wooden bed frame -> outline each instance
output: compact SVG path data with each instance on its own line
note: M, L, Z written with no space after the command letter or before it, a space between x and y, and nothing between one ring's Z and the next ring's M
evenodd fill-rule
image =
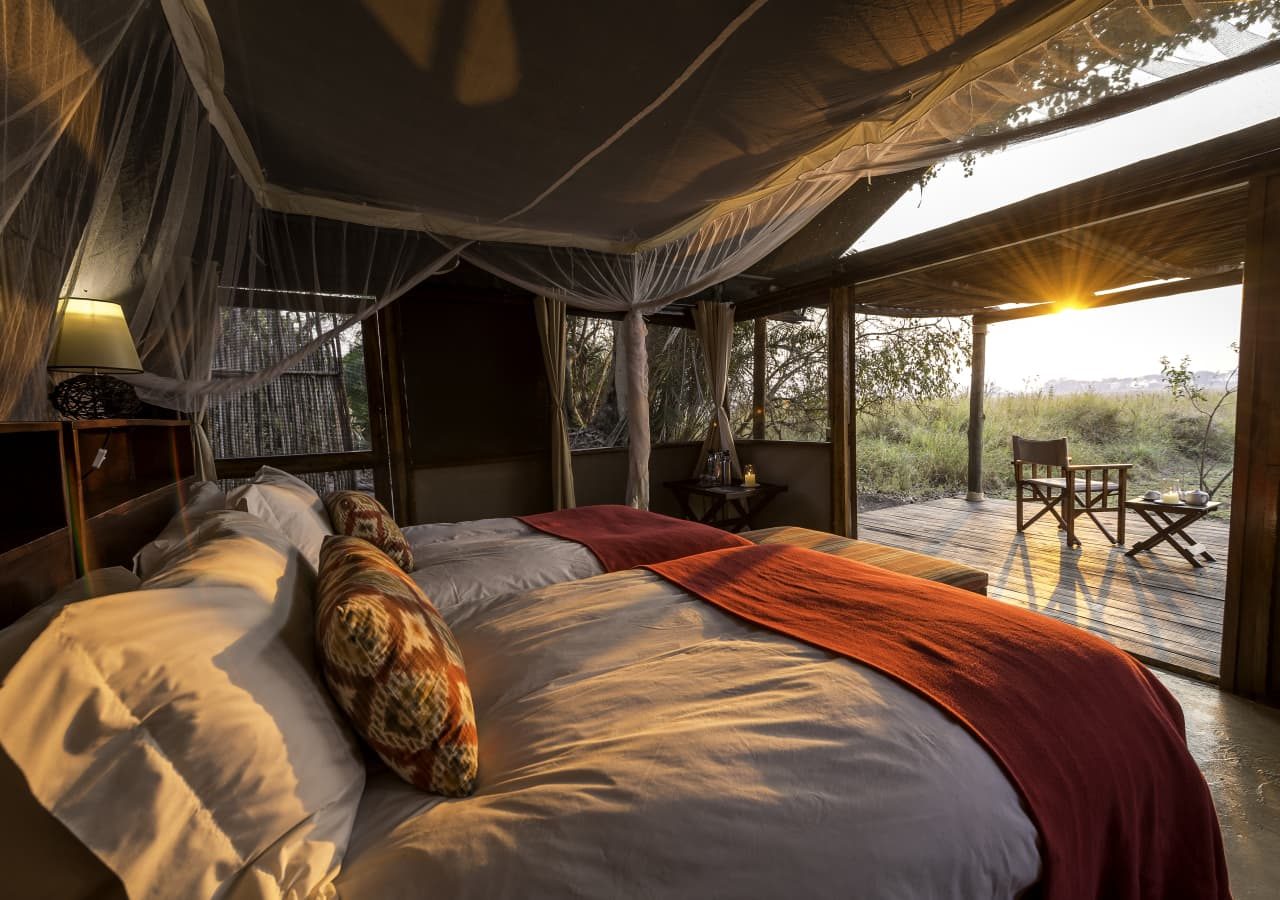
M189 422L173 420L92 420L88 421L0 423L0 456L11 465L10 514L0 528L0 627L7 626L67 584L91 570L109 566L131 566L133 554L157 534L186 501L194 477L194 456ZM98 467L93 464L103 448L107 454Z

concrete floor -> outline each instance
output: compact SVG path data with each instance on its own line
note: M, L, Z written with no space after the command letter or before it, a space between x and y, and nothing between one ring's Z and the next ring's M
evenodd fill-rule
M1274 900L1280 896L1280 711L1219 692L1214 686L1155 669L1157 675L1181 703L1185 714L1188 743L1211 789L1221 824L1234 900Z

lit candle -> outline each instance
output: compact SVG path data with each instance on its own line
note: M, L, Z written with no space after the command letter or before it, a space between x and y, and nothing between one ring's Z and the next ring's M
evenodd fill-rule
M743 485L746 487L753 487L757 486L757 476L753 466L749 464L744 467L743 480Z
M1181 499L1179 493L1176 491L1166 491L1161 494L1161 502L1167 504L1175 504L1179 503Z

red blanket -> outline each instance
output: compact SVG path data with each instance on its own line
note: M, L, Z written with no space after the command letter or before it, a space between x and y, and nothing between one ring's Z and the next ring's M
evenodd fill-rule
M958 719L995 758L1022 796L1041 837L1043 895L1051 900L1090 898L1229 898L1220 830L1208 788L1186 746L1180 706L1152 674L1126 654L1090 634L1035 613L1001 604L959 589L805 549L783 545L761 545L674 560L647 567L687 591L746 620L864 664L906 685Z
M714 550L752 545L750 541L710 526L620 505L598 505L518 517L522 522L540 531L581 544L589 549L608 573Z

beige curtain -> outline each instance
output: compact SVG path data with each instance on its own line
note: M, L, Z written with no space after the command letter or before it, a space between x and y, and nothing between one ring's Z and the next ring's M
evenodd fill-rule
M551 441L553 505L555 509L573 508L575 504L573 472L564 402L566 372L567 334L566 303L546 297L537 297L536 312L544 359L552 399L553 415Z
M701 345L710 383L714 412L707 436L704 440L694 472L695 477L701 473L708 454L712 449L729 451L734 479L740 478L741 473L727 407L727 390L728 372L732 350L734 322L734 308L732 304L700 300L693 313L698 338Z

